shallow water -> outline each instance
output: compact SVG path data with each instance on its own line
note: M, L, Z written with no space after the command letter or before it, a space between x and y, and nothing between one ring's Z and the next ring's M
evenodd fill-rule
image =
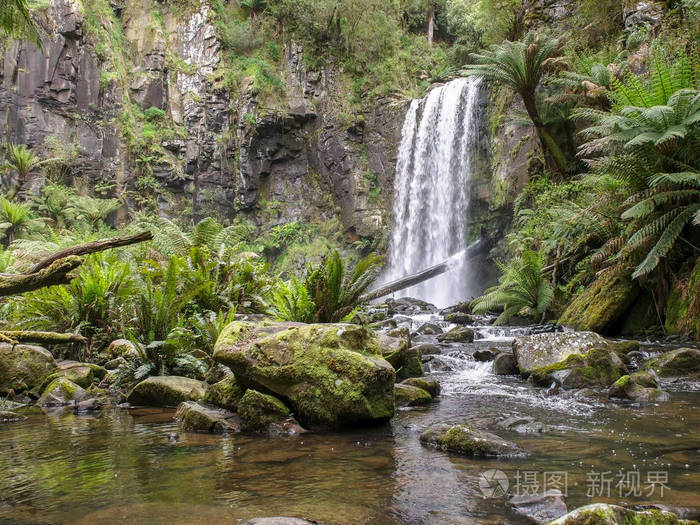
M97 417L73 415L70 411L32 412L25 422L0 425L0 523L121 524L125 523L166 524L235 523L237 519L274 515L293 515L332 524L415 524L528 523L509 510L503 497L485 498L479 484L483 471L498 469L507 475L510 494L543 489L545 475L552 486L554 473L566 473L567 505L571 508L595 501L638 503L651 502L700 510L700 394L696 385L668 384L672 401L658 405L640 406L577 401L560 396L546 397L544 389L536 389L517 379L492 375L489 364L476 363L463 352L456 351L445 358L454 370L434 374L444 385L440 400L424 408L400 411L389 426L340 434L314 434L273 440L242 435L220 436L178 433L171 409L108 409ZM520 460L470 459L424 449L417 437L428 424L441 420L468 421L518 443L532 455ZM546 434L520 435L497 428L498 420L510 415L531 416L548 426ZM475 344L506 344L507 335L483 332L493 339ZM661 496L660 486L647 484L649 472L666 486ZM644 491L637 496L624 494L637 486ZM631 481L619 488L619 480Z

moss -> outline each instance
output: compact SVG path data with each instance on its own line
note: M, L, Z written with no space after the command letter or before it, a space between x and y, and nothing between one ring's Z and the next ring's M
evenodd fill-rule
M615 380L614 386L621 389L625 389L630 381L630 375L625 375L621 377L616 381Z
M564 370L571 370L576 376L568 379L571 387L578 388L589 386L608 386L619 378L625 371L623 365L612 351L608 348L594 348L583 354L572 354L562 361L545 367L534 369L531 374L533 383L540 386L549 386L554 379L553 373Z
M521 456L525 453L515 445L502 439L498 436L473 428L465 424L452 425L440 423L426 429L420 436L420 442L425 445L433 447L440 450L452 452L467 456Z
M222 380L208 387L204 396L203 400L208 403L233 411L237 410L239 403L245 392L245 388L239 384L234 375L230 375Z
M249 389L245 393L240 402L238 408L243 430L262 431L266 430L270 424L282 421L289 416L290 411L282 401L272 395L264 394L255 390Z
M425 390L419 387L403 384L397 384L394 388L396 406L417 406L429 403L432 399L431 395Z
M202 398L204 394L203 382L192 379L176 376L154 376L147 379L136 385L127 398L128 402L136 405L157 406L176 406L185 401L192 400L196 401Z
M624 316L634 303L640 292L638 285L632 281L625 268L618 271L607 271L599 277L582 292L573 298L559 320L560 324L573 327L578 330L588 330L603 333L609 333L617 328L617 324Z
M401 382L401 384L413 386L420 388L424 390L429 393L433 397L439 395L441 390L439 382L435 379L431 378L416 377L412 378L409 378Z
M693 269L675 282L667 303L665 314L666 315L665 328L668 333L683 334L700 341L700 258L698 258Z
M12 346L8 344L0 344L0 394L13 390L17 392L33 389L42 385L45 378L56 370L56 364L51 354L44 348L31 345L20 345Z

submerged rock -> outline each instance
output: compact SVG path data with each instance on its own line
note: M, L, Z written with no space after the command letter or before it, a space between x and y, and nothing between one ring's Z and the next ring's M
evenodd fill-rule
M698 523L681 519L674 514L654 509L637 511L616 505L601 503L595 503L578 508L554 521L549 525L670 525L692 525Z
M245 392L245 387L239 384L234 375L229 375L220 381L207 387L203 399L204 402L235 412L238 408L239 403Z
M441 388L439 383L436 379L428 377L422 377L418 378L409 378L401 382L401 384L417 387L422 389L429 393L432 397L436 397L440 394Z
M474 332L472 329L462 326L457 326L449 331L438 336L438 341L443 342L457 342L470 343L474 341Z
M522 457L526 455L524 451L513 443L505 440L494 434L473 428L464 424L451 425L446 423L438 423L425 430L419 438L422 445L444 451L452 452L467 456L480 456L489 457L493 456Z
M79 402L87 398L87 392L81 387L66 378L61 377L53 380L46 388L37 403L40 406L46 407L57 406L63 406Z
M395 403L397 407L410 406L417 406L429 403L432 399L431 395L425 390L419 387L401 383L395 385Z
M665 377L700 376L700 350L689 348L681 348L679 349L667 352L656 358L648 362L645 368L653 370L660 376Z
M241 424L241 428L246 431L262 432L266 432L272 424L281 424L290 416L290 410L283 402L274 396L262 393L252 389L247 391L239 403L239 413Z
M182 431L191 432L219 433L228 432L236 432L240 431L240 424L235 414L231 411L220 408L205 406L193 401L186 401L179 405L176 412L175 417L179 422Z
M551 489L541 493L517 495L511 498L507 503L512 507L513 511L526 517L537 523L548 523L566 514L567 508L563 495L560 490L555 489Z
M137 384L128 396L127 401L134 405L157 406L176 406L185 401L191 400L196 401L200 400L204 395L205 391L203 382L193 379L177 376L153 376Z
M251 519L244 522L240 525L317 525L317 523L303 519L291 517L261 517Z
M394 384L396 376L394 368L382 358L379 341L373 332L362 326L339 324L312 324L267 322L256 324L235 321L225 328L215 346L214 359L230 367L240 382L251 388L260 387L285 399L304 424L336 427L349 423L387 420L394 414Z
M518 370L514 355L511 353L501 353L496 356L493 363L493 370L494 374L499 375L514 375L518 374Z
M4 423L17 422L22 421L27 419L26 416L21 415L7 410L0 410L0 423Z
M51 353L43 347L38 346L21 344L13 346L2 342L0 346L0 395L11 391L20 392L41 386L47 376L54 372L57 366Z
M526 434L541 433L545 431L544 425L540 422L530 417L512 416L499 422L499 426L507 430L522 434Z

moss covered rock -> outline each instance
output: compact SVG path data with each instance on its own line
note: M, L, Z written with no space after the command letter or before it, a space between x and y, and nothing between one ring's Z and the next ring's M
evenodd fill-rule
M645 368L655 371L659 376L666 377L675 377L690 376L695 377L700 376L700 350L689 348L682 348L667 352L656 358L648 362Z
M240 424L235 414L231 411L220 408L202 405L194 401L187 401L179 404L175 416L178 421L181 429L187 432L197 432L212 433L235 432L240 431Z
M65 364L60 364L56 372L52 374L45 380L44 385L59 377L63 377L84 388L88 388L94 383L104 378L107 374L107 369L95 364L87 363L69 363Z
M419 387L403 384L396 384L394 388L395 398L395 403L397 407L413 406L417 406L429 403L432 399L431 395L425 390Z
M432 397L436 397L440 394L441 388L439 383L436 379L428 377L421 377L417 378L409 378L401 382L401 384L417 387L422 389L429 393Z
M594 348L582 354L571 354L564 360L549 366L533 369L530 377L533 383L539 386L548 386L555 382L566 389L578 389L592 387L607 387L627 373L627 369L619 356L606 346L601 348Z
M392 337L386 334L379 334L378 337L383 358L393 366L396 371L397 378L400 380L411 377L419 377L423 375L422 356L420 349L417 347L411 347L407 338Z
M234 375L229 375L220 381L207 387L203 400L204 402L232 411L237 411L239 403L245 392L245 388L239 384Z
M132 404L136 405L153 406L176 406L185 401L191 400L198 401L203 397L205 392L204 383L200 381L188 378L177 376L155 376L150 377L136 385L128 396L127 401Z
M514 356L520 373L530 373L536 369L551 366L566 360L570 356L577 355L581 356L592 349L606 347L608 344L604 338L593 332L564 332L560 333L545 333L515 338L512 344Z
M141 353L134 343L126 339L119 339L111 342L106 351L107 359L112 359L120 357L129 360L139 359L141 357Z
M505 440L494 434L473 428L465 424L452 425L445 423L438 423L425 430L420 437L420 441L424 446L468 456L482 456L486 457L493 456L522 457L526 455L524 451L513 443Z
M238 380L245 386L271 392L285 399L304 424L336 427L348 423L385 420L394 414L394 398L393 387L396 375L393 367L381 357L380 343L375 334L367 328L358 325L281 323L267 321L262 323L235 322L225 327L215 346L214 359L230 367Z
M610 398L628 399L640 403L652 403L669 401L670 397L668 393L658 388L658 383L656 379L651 373L640 371L632 374L623 376L610 386L609 393Z
M438 336L438 341L442 342L451 343L470 343L474 341L474 334L473 330L464 326L457 326L447 332L442 334Z
M683 334L700 341L700 258L696 258L695 267L675 282L666 305L666 313L665 328L667 333Z
M248 389L240 401L238 408L242 429L246 431L254 431L259 432L266 431L271 424L276 423L281 423L289 417L290 413L290 409L280 400L272 395L264 394L255 390Z
M631 279L630 274L625 268L619 271L605 272L572 300L567 307L559 320L560 324L572 327L578 330L606 333L614 332L634 303L640 292L638 284Z
M13 346L2 343L0 347L0 394L4 394L11 390L18 392L35 388L42 385L45 378L54 372L57 367L53 357L49 351L39 346L27 345L19 345Z
M680 519L675 514L654 509L642 510L634 510L615 505L600 503L596 503L576 509L554 521L549 525L692 525L698 522Z
M63 406L80 402L88 397L87 392L81 387L66 378L61 377L53 380L45 389L37 403L40 406Z

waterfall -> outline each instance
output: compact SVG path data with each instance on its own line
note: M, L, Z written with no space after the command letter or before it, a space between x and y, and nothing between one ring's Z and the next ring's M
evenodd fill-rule
M404 122L394 185L394 225L390 247L390 258L388 270L384 278L387 282L414 273L450 258L466 247L468 221L469 185L479 138L478 100L481 80L476 78L454 80L439 88L434 89L423 99L412 101ZM397 296L408 296L422 299L443 307L469 298L470 286L467 263L462 257L454 263L452 269L443 275L397 293Z

